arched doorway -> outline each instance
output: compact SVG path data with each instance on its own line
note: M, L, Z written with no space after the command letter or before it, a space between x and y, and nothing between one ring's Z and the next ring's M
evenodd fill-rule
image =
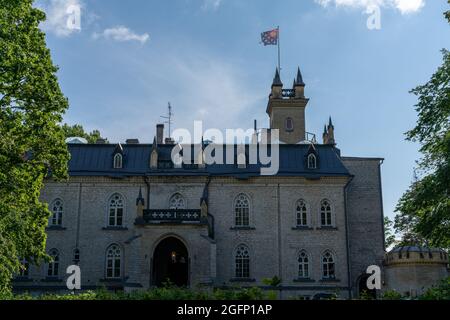
M174 237L168 237L159 242L154 251L153 258L153 284L157 286L161 286L169 280L173 284L177 286L188 286L189 282L189 260L188 251L185 245L178 239Z
M358 290L359 298L365 297L363 298L368 299L376 299L377 296L376 291L375 289L370 290L367 286L367 281L370 276L371 275L365 274L364 274L359 277L358 286Z

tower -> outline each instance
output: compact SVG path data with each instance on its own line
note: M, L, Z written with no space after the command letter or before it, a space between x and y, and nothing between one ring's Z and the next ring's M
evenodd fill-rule
M336 144L334 136L334 125L333 125L331 117L330 116L328 126L325 125L324 127L323 140L323 144L337 145Z
M279 131L280 142L288 144L295 144L305 140L306 133L305 126L305 109L309 100L304 95L304 90L305 86L300 69L298 67L297 75L294 81L292 89L283 89L283 84L280 79L279 70L277 69L273 80L271 92L266 111L270 118L270 129L278 129Z

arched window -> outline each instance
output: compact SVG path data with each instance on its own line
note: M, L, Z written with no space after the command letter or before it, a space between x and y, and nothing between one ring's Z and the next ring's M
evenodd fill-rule
M244 245L239 245L235 252L235 277L238 278L249 278L250 276L250 257L248 247Z
M52 260L48 263L48 269L47 276L50 277L57 277L59 273L59 253L57 249L51 249L49 253L50 256Z
M184 198L181 194L177 193L173 195L172 195L169 201L169 208L172 209L186 209L186 202Z
M327 200L322 200L321 203L320 211L321 215L321 225L324 226L332 226L333 224L331 203Z
M77 248L75 248L73 254L74 254L73 259L74 263L78 263L80 260L80 250Z
M306 226L308 225L307 212L307 208L306 204L304 200L298 200L296 204L296 216L297 226Z
M294 126L293 119L289 117L287 119L286 117L285 123L285 127L286 131L292 131L294 130Z
M115 194L110 198L109 203L109 217L108 222L109 226L122 226L123 224L124 203L123 200L122 196L118 194Z
M308 169L316 169L317 167L317 158L315 154L311 153L310 155L309 153L307 160L308 158L307 164L308 162Z
M58 199L54 200L51 206L51 209L52 215L50 219L50 226L61 226L62 224L63 207L63 203L61 199Z
M330 251L326 251L322 256L322 277L325 279L334 279L335 277L335 261L333 256Z
M118 169L122 168L123 163L123 159L122 154L118 153L114 155L113 164L114 169Z
M106 278L120 278L121 276L121 250L119 246L115 244L112 244L114 245L109 246L106 253Z
M301 278L309 278L309 258L306 252L302 250L299 255L298 258L298 277Z
M249 199L246 195L242 194L239 194L235 201L234 207L235 213L235 225L239 227L244 226L249 226L250 222L249 221L249 211L250 203Z

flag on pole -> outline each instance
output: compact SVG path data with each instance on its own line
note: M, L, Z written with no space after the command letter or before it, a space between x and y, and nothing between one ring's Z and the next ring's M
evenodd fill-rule
M264 46L269 45L276 45L278 44L279 32L279 28L275 29L261 33L261 40L264 45Z

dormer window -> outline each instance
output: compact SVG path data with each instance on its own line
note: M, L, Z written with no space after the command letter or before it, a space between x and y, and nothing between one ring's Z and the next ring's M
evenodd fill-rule
M312 153L308 155L307 161L308 169L316 169L317 167L317 158L315 154Z
M294 130L294 126L293 119L289 117L290 118L286 118L285 123L285 130L289 132Z
M114 169L121 169L123 166L123 158L122 154L118 153L114 155L113 164Z

